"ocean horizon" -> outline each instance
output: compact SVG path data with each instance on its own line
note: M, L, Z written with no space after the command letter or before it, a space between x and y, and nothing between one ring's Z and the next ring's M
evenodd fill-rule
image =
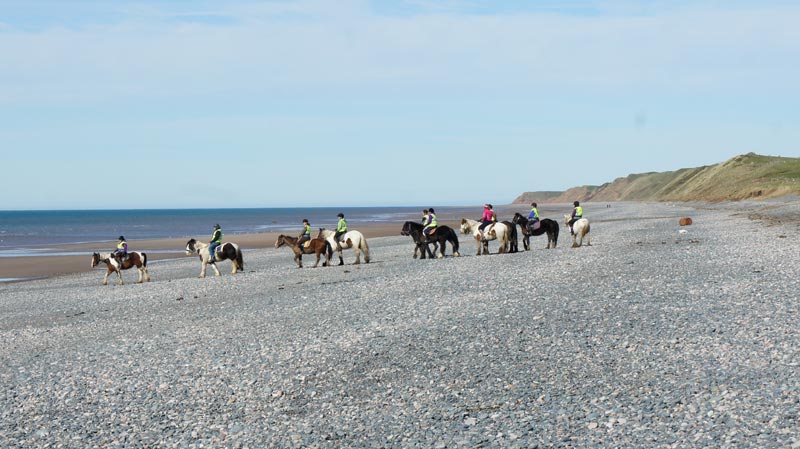
M400 227L405 220L421 218L422 207L405 206L401 207L340 207L179 209L71 210L0 211L0 257L68 255L68 253L53 247L62 245L113 242L121 235L130 240L147 240L211 235L214 224L219 223L225 235L249 234L268 232L299 231L302 227L301 220L307 218L314 228L335 228L338 213L344 213L352 230L361 225L397 223ZM440 217L453 217L457 215L479 216L481 208L474 206L443 206L435 208Z

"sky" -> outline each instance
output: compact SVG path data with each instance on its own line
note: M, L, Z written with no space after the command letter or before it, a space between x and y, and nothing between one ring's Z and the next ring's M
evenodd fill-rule
M0 210L362 206L509 204L521 192L598 185L631 174L710 165L747 152L800 158L800 2L771 0L757 1L442 0L336 0L212 1L0 0L0 153L2 160Z

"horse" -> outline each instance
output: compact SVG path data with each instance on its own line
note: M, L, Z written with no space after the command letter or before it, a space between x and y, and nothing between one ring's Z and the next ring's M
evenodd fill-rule
M462 218L461 225L461 231L465 234L472 234L477 243L477 251L476 255L489 254L488 241L497 239L500 243L499 253L507 252L509 238L512 234L512 227L502 222L497 222L487 225L482 233L479 227L482 222L474 220ZM514 229L514 235L517 233Z
M421 254L420 259L426 259L426 253L432 258L439 249L441 254L436 257L441 258L445 257L446 242L450 241L453 251L453 255L460 258L459 247L459 243L457 235L453 229L445 225L436 227L427 240L423 233L424 226L419 223L411 221L406 221L401 231L401 235L411 236L416 244L414 258L417 258L417 251L419 250ZM433 253L430 252L429 243L435 244Z
M590 231L590 225L588 219L582 218L573 223L573 242L572 247L575 248L582 246L583 242L583 238L586 237L587 241L586 245L591 246L589 233ZM565 215L564 222L565 226L569 226L569 222L572 218L571 215ZM579 238L580 240L576 242L576 238Z
M361 254L363 251L365 263L370 263L370 257L369 248L365 237L358 231L348 231L341 236L341 243L338 245L334 238L335 232L324 228L320 228L317 238L321 238L327 240L330 244L332 248L336 247L340 262L338 265L343 265L342 249L354 249L356 254L356 259L354 264L360 264Z
M548 241L546 249L556 248L559 232L559 224L554 220L545 218L539 221L539 227L531 231L528 226L529 220L519 213L515 213L515 215L511 222L520 226L524 236L523 241L524 248L526 251L530 249L529 240L530 242L530 236L538 236L547 233Z
M501 222L506 225L506 226L509 231L508 243L509 247L508 252L510 253L514 253L518 252L518 236L516 226L512 223L508 221Z
M113 256L111 253L93 253L91 264L92 269L101 262L105 262L107 266L107 271L103 280L103 285L107 285L107 277L113 272L117 273L119 280L119 285L123 285L123 279L121 274L121 270L129 269L135 266L138 270L139 275L137 283L143 283L143 278L150 283L150 277L147 268L147 257L146 253L132 251L127 253L127 257L123 261L121 265Z
M332 253L332 249L330 244L327 240L315 238L308 241L301 246L297 244L298 238L284 235L280 235L275 244L275 249L285 245L295 253L294 261L298 264L298 268L302 268L302 254L316 254L316 261L313 267L317 267L320 261L321 254L326 254L326 259L322 266L329 266Z
M208 249L210 245L194 239L190 239L187 243L185 250L187 254L197 254L202 264L201 272L198 278L205 278L207 266L210 264L214 270L216 276L220 276L220 272L216 265L216 261L220 261L228 259L232 261L232 269L231 274L236 274L239 270L243 271L244 267L242 253L239 246L235 243L227 242L220 245L216 248L214 259L211 256Z

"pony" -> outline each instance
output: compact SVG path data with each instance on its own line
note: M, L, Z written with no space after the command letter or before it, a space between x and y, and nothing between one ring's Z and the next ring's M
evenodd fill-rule
M135 266L138 270L138 283L143 283L143 278L150 283L150 277L147 268L147 257L146 253L132 251L127 253L127 257L123 261L121 265L113 256L111 253L93 253L91 261L91 267L94 268L101 262L106 263L107 271L104 277L102 285L107 285L108 276L113 272L117 273L119 280L119 285L123 285L123 279L121 274L121 270L129 269Z
M499 253L503 253L507 252L509 238L512 234L513 227L501 222L497 222L487 225L482 233L479 227L482 222L474 220L462 218L461 225L461 231L465 234L472 234L477 244L477 251L476 255L489 254L488 241L497 239L500 243ZM513 234L516 235L515 229Z
M582 246L583 242L583 238L586 237L587 241L586 245L591 246L589 233L590 231L590 226L589 222L586 218L582 218L573 223L573 242L572 247L575 248ZM568 226L571 219L571 215L564 215L564 224ZM577 238L581 239L576 242Z
M508 252L511 253L515 253L519 251L518 246L518 236L516 226L512 223L508 221L501 222L506 225L507 229L509 230L508 245L509 245Z
M239 270L244 271L243 257L240 248L236 243L228 242L222 244L216 248L215 257L212 259L208 249L210 245L199 241L195 239L190 239L187 243L185 250L187 254L197 254L202 264L201 272L198 278L205 278L207 266L211 265L215 272L216 277L221 275L216 265L216 261L220 261L228 259L232 261L232 269L231 274L236 274Z
M446 242L450 241L453 251L453 255L460 258L459 247L459 243L457 235L453 229L445 225L439 226L432 232L429 239L426 239L423 233L424 226L419 223L411 221L406 221L401 231L401 235L411 236L416 244L413 258L417 258L417 253L419 250L421 259L426 259L426 250L431 259L439 249L440 253L436 258L441 258L445 257ZM435 244L433 253L430 252L429 242Z
M340 248L334 238L335 232L324 228L320 228L317 238L325 239L329 242L332 248L336 247L339 258L339 266L343 265L342 249L349 249L351 248L355 250L356 258L354 264L360 264L361 254L363 251L365 263L370 263L370 254L368 245L366 239L361 232L355 230L344 233L341 237Z
M515 213L515 217L511 220L514 224L518 224L521 228L523 236L523 244L526 251L530 249L530 236L538 236L547 233L548 241L546 249L556 248L559 232L559 224L554 220L545 218L539 221L539 227L532 231L528 228L529 220L519 213Z
M301 246L297 244L298 238L284 235L280 235L276 241L275 249L285 245L295 253L294 261L298 264L298 268L302 268L302 254L316 254L316 261L313 267L317 267L320 261L321 254L326 254L326 259L323 263L323 266L329 266L332 255L332 249L330 244L327 240L321 239L311 239Z

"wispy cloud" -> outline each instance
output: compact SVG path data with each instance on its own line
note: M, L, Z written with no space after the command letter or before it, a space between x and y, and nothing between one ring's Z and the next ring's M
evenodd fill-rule
M781 5L743 10L688 6L644 15L607 14L587 16L554 13L555 4L546 2L536 10L509 14L469 14L448 12L465 6L456 1L436 8L416 1L422 13L412 16L379 15L367 2L296 2L238 3L195 9L179 8L172 4L129 5L107 13L116 19L75 28L53 25L34 32L6 27L0 32L0 67L4 81L0 96L5 102L41 92L49 96L75 89L82 97L170 93L191 95L207 89L247 90L267 85L272 88L317 87L361 88L365 86L400 85L436 88L491 88L499 86L603 89L649 87L676 89L730 87L752 82L787 87L797 79L800 32L795 25L800 17L800 7ZM597 2L572 2L573 8L598 8Z

